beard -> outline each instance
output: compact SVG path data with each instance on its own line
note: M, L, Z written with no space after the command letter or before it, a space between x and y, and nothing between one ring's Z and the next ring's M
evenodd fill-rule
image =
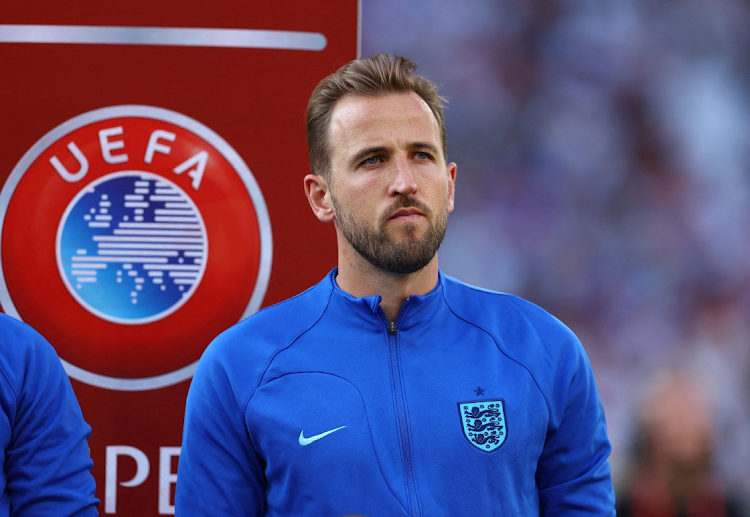
M392 273L405 274L416 272L423 268L432 260L443 240L447 227L448 208L444 208L433 219L433 212L425 204L406 198L401 198L395 203L379 219L376 228L368 228L355 219L352 214L341 207L332 192L331 198L339 227L343 235L353 248L372 265L379 269ZM387 223L391 214L400 208L416 207L429 220L429 227L426 234L422 239L417 238L417 225L406 225L403 229L404 237L401 243L387 231Z

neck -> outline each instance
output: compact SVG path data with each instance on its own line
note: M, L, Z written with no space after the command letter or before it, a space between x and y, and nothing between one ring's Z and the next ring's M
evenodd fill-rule
M389 321L395 321L404 302L412 295L424 295L434 289L438 280L438 265L436 256L423 268L416 272L405 274L392 273L375 267L358 255L354 258L340 252L336 282L341 289L356 297L380 295L382 299L380 305Z

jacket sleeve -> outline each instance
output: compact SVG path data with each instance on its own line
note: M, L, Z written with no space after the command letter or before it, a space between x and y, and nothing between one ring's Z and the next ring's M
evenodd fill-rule
M589 361L578 339L570 333L569 344L559 358L556 374L547 396L550 407L550 421L544 446L537 470L537 482L539 489L542 515L555 516L615 516L615 500L608 458L611 448L607 435L605 417Z
M85 421L69 380L55 351L45 339L25 324L2 319L2 345L4 358L2 364L2 382L6 383L3 409L11 430L5 453L6 494L13 516L40 515L59 515L96 516L99 502L95 497L95 481L90 472L93 464L89 454L88 441L91 429Z
M253 382L226 350L221 335L207 349L200 361L189 390L186 406L182 445L178 468L175 502L176 514L182 517L214 515L263 515L265 507L264 489L265 483L261 461L251 443L244 416L249 383Z

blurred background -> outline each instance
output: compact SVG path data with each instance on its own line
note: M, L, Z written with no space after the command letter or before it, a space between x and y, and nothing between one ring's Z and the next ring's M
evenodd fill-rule
M577 333L590 356L604 404L614 450L611 458L616 485L625 486L643 443L645 414L667 378L679 377L693 386L663 420L676 424L668 443L697 432L714 481L744 496L750 493L750 222L750 7L744 0L409 0L362 0L361 56L393 52L418 62L420 72L438 85L447 100L448 158L458 164L456 211L451 215L447 237L439 253L442 270L467 282L527 298L559 317Z

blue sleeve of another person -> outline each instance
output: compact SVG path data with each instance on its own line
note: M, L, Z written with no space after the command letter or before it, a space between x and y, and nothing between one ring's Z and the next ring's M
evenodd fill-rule
M94 479L90 472L93 465L87 446L91 428L85 421L69 380L53 347L39 334L27 325L4 314L0 314L0 441L4 454L2 471L0 475L0 515L24 516L29 515L81 516L98 515Z

